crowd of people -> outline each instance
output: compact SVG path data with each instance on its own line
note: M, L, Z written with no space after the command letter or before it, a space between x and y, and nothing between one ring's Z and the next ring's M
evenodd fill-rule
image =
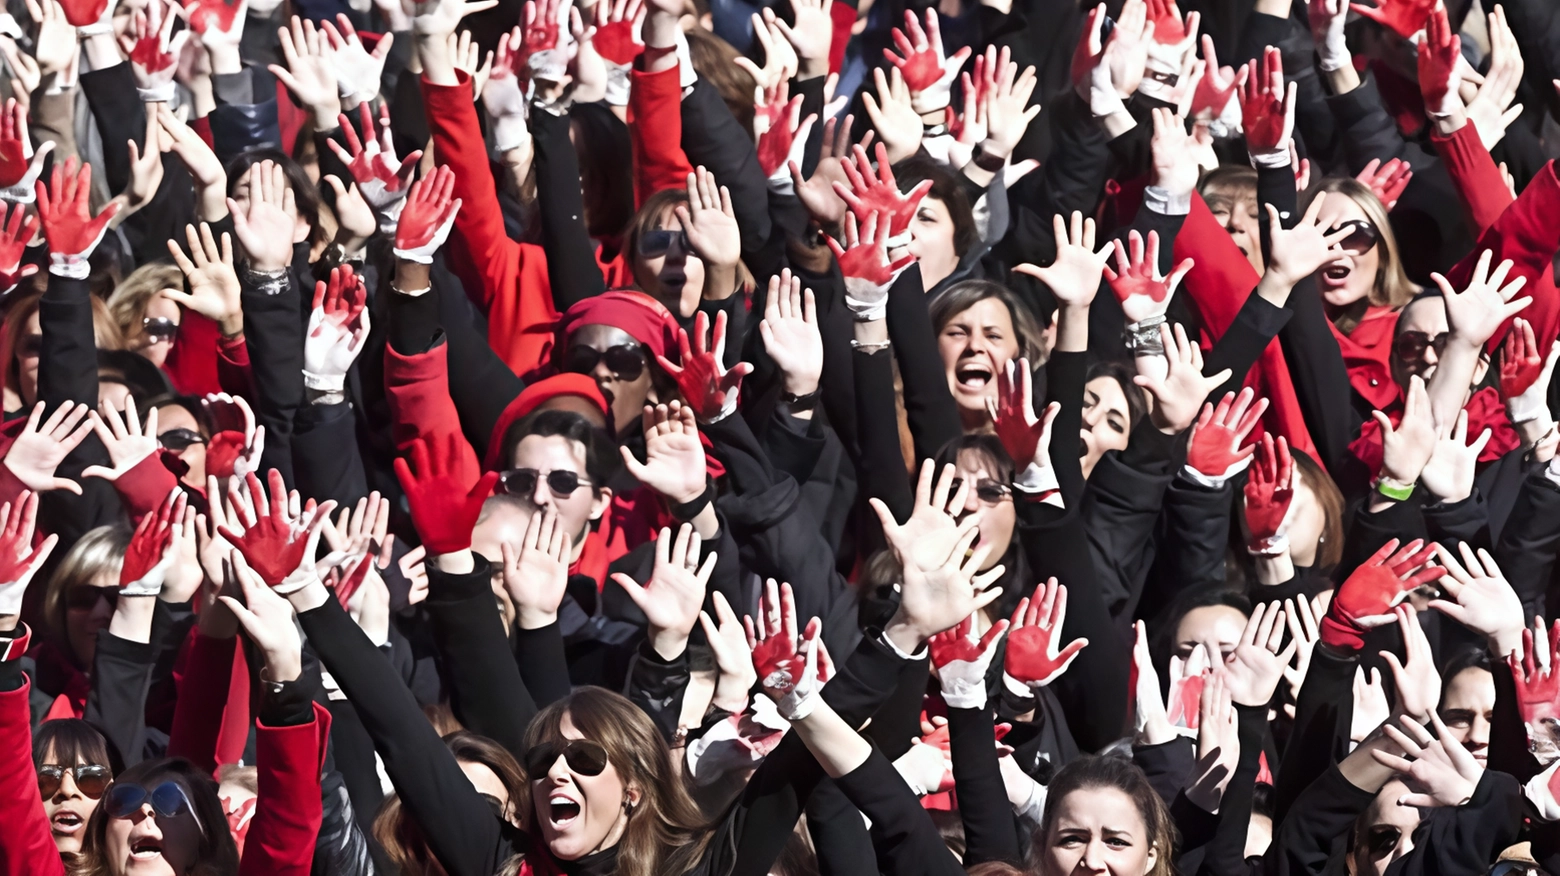
M1560 5L1535 0L788 0L10 0L0 18L0 876L813 876L1560 875L1560 619L1560 388L1551 381L1560 350Z

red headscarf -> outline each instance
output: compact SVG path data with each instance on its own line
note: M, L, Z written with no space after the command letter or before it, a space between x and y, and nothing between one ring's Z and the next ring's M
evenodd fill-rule
M624 331L655 355L670 358L678 348L678 324L670 311L653 297L635 290L615 290L581 300L570 307L559 319L554 347L555 358L564 350L567 337L580 326L592 324L607 325Z

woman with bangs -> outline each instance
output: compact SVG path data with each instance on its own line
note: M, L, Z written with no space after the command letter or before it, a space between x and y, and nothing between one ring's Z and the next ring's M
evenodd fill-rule
M73 862L82 850L85 829L114 775L107 741L91 724L79 719L69 718L45 721L38 726L33 739L33 759L40 793L55 845L64 860Z

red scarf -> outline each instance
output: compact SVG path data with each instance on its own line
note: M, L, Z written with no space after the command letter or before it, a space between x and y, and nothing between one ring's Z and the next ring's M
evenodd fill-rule
M1474 392L1464 409L1468 415L1468 437L1473 441L1488 427L1493 434L1478 458L1481 463L1490 462L1521 446L1521 439L1507 416L1498 392L1493 388L1487 387ZM1379 425L1372 419L1363 424L1358 438L1350 444L1351 451L1369 467L1373 477L1378 475L1383 461L1383 448ZM1395 427L1401 420L1402 414L1401 406L1395 406L1387 414Z

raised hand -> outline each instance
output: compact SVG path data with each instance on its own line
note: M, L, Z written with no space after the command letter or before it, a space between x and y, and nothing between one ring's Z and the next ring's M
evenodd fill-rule
M1417 618L1417 613L1412 604L1405 603L1398 606L1394 612L1405 647L1405 656L1401 662L1391 651L1380 651L1392 674L1397 696L1394 712L1394 717L1409 716L1421 722L1428 721L1440 701L1442 683L1429 642Z
M94 421L88 418L90 407L69 402L61 403L44 422L43 415L47 405L40 400L34 407L21 431L6 452L3 466L33 493L59 489L80 495L82 491L77 481L54 476L58 466L94 429Z
M1357 13L1378 23L1392 30L1405 40L1411 40L1420 30L1425 28L1432 11L1437 5L1437 0L1378 0L1379 5L1372 7L1357 3L1350 3L1350 7Z
M813 219L826 228L839 224L847 213L847 203L835 192L834 183L848 184L841 162L850 155L850 132L854 122L854 115L846 115L842 122L832 118L825 120L818 161L811 177L803 180L799 162L788 162L787 166L796 195ZM864 138L863 142L870 144L870 140Z
M607 64L608 80L606 101L613 106L626 106L630 90L629 71L635 60L646 49L641 33L647 10L643 0L611 0L605 3L598 2L594 7L596 32L593 39L597 52Z
M1389 212L1394 208L1413 176L1411 165L1397 158L1392 158L1383 165L1379 159L1372 159L1355 178L1370 188L1372 192Z
M32 203L37 197L36 183L42 171L46 158L55 146L53 140L45 141L34 154L28 127L26 109L13 98L6 101L4 112L0 116L0 199L14 203Z
M1248 69L1244 64L1239 71L1229 66L1219 66L1217 53L1211 36L1205 35L1201 38L1206 69L1194 92L1188 114L1191 118L1210 121L1222 120L1229 109L1239 87L1244 83L1244 76L1250 75ZM1237 112L1240 107L1238 100L1234 105Z
M1355 569L1337 590L1322 621L1320 630L1322 641L1335 647L1356 651L1363 646L1363 636L1366 631L1393 621L1393 611L1415 588L1440 578L1446 570L1434 564L1435 546L1417 538L1399 549L1399 540L1394 538L1388 541L1368 560Z
M1255 554L1272 555L1287 551L1289 547L1285 534L1294 495L1294 468L1286 437L1280 436L1275 444L1272 434L1264 434L1262 442L1256 446L1256 463L1244 488L1246 523L1251 536L1247 548Z
M176 241L170 239L167 244L170 254L185 276L189 291L169 288L162 292L165 297L217 323L224 336L235 337L243 331L243 314L240 300L241 288L234 265L231 236L224 232L219 247L209 224L202 222L198 234L194 225L187 225L185 229L190 255L186 255Z
M1380 749L1372 749L1370 753L1380 763L1404 775L1417 792L1404 795L1397 801L1398 805L1426 808L1462 805L1470 800L1484 772L1467 748L1453 736L1435 712L1430 711L1430 721L1435 733L1434 737L1415 719L1404 715L1399 723L1402 729L1392 723L1385 724L1383 730L1403 752L1403 757Z
M1053 577L1039 585L1031 596L1021 600L1012 617L1004 662L1004 682L1028 695L1032 695L1064 674L1077 656L1089 643L1087 639L1079 638L1059 647L1066 616L1067 589Z
M413 30L422 38L441 38L455 31L464 16L494 8L499 0L420 0L411 0L413 11Z
M611 576L624 590L646 616L651 644L662 658L671 660L683 653L689 635L698 621L708 582L718 557L712 553L700 562L701 539L690 524L684 523L678 530L674 545L671 529L663 527L657 540L655 560L651 579L643 586L624 573L615 573Z
M1135 384L1147 390L1156 399L1150 416L1155 425L1165 434L1178 434L1190 427L1209 393L1229 379L1231 371L1227 368L1213 375L1203 375L1203 358L1199 345L1188 339L1184 327L1177 322L1172 333L1170 325L1161 323L1159 327L1164 353L1168 363L1167 375L1141 374L1134 377Z
M394 465L397 476L407 496L415 529L432 557L469 550L472 532L483 505L498 479L498 472L482 473L474 452L458 430L443 435L419 438L410 447L410 462L405 458L396 458Z
M889 235L890 223L886 213L871 213L859 228L855 214L847 215L844 229L845 243L843 247L831 237L824 238L839 265L846 287L846 303L857 322L883 319L885 315L888 291L899 274L914 262L914 256L907 254L891 261L889 257Z
M1288 144L1293 130L1296 99L1296 85L1292 81L1286 88L1281 53L1277 48L1267 47L1260 61L1254 60L1248 63L1247 74L1240 88L1242 120L1248 150L1253 156L1282 154L1287 163Z
M1521 646L1525 623L1524 610L1520 599L1488 551L1481 548L1476 553L1467 542L1458 542L1462 563L1443 546L1437 545L1439 560L1448 573L1440 579L1440 586L1452 600L1438 599L1430 601L1429 606L1487 638L1493 654L1512 654Z
M1257 445L1244 446L1247 438L1260 420L1268 405L1267 398L1257 399L1253 405L1254 391L1248 386L1238 394L1226 393L1217 406L1206 402L1193 428L1188 442L1186 467L1200 482L1221 484L1249 466Z
M179 552L182 541L186 501L182 490L176 488L169 495L157 512L146 514L138 524L126 549L119 577L119 592L121 596L140 597L156 597L162 592L164 582Z
M881 67L873 70L873 79L877 94L863 90L862 99L873 132L878 136L890 163L908 158L919 150L923 142L924 128L920 115L912 108L909 89L898 69L890 68L886 71ZM864 138L861 145L863 149L868 148L869 142Z
M1275 279L1286 287L1292 287L1342 255L1341 244L1354 229L1350 226L1331 231L1323 225L1320 210L1325 199L1318 196L1293 228L1284 228L1276 208L1270 203L1262 205L1268 211L1271 245L1266 269Z
M1351 716L1350 739L1357 744L1364 741L1384 723L1390 719L1391 708L1382 684L1381 671L1373 668L1368 674L1362 666L1357 666L1352 689L1354 710Z
M646 462L640 463L629 447L620 447L626 468L638 481L674 503L689 504L705 493L707 482L706 457L698 432L693 410L675 399L667 404L645 406L643 416Z
M431 264L433 255L446 241L462 203L461 199L453 197L454 171L447 166L440 166L433 174L414 183L396 224L394 254L398 258L422 264Z
M728 279L733 286L735 282L734 269L741 256L741 238L728 189L717 184L714 175L700 166L687 176L687 203L673 208L681 224L690 246L706 264L706 289L713 282L720 282L714 288L723 293L732 288L723 281ZM713 281L717 274L724 276L722 281Z
M350 20L344 13L338 13L334 25L328 19L320 22L327 46L326 57L336 75L339 90L347 101L358 101L360 106L378 96L383 69L394 38L393 33L384 33L371 52L365 47Z
M261 273L274 273L284 270L291 261L296 219L295 196L287 182L283 169L276 163L266 160L252 165L247 175L249 179L249 200L245 211L234 199L228 198L227 203L234 225L234 233L247 256L252 270Z
M99 22L107 14L110 4L105 0L65 0L60 5L69 24L76 28L84 28Z
M331 499L306 512L298 513L296 496L289 496L280 472L272 468L267 474L269 493L254 473L246 475L243 487L232 484L229 492L234 498L230 524L217 530L244 558L252 569L272 588L284 596L298 591L318 580L314 557L322 528L337 504Z
M1174 0L1146 0L1146 21L1148 26L1145 37L1147 55L1144 76L1138 89L1147 96L1173 103L1172 94L1193 71L1196 64L1195 52L1201 13L1191 12L1183 19Z
M1284 617L1296 650L1290 665L1285 667L1284 674L1292 699L1297 700L1304 681L1315 646L1320 639L1317 617L1323 612L1318 603L1301 596L1296 599L1285 599L1284 604ZM1386 717L1383 709L1382 721Z
M1098 119L1125 111L1123 99L1112 80L1112 60L1120 48L1114 41L1114 30L1110 42L1103 37L1103 25L1107 17L1105 3L1100 3L1086 12L1080 39L1071 61L1070 76L1075 91L1088 105L1092 114ZM1143 57L1146 65L1146 50Z
M107 450L112 467L88 466L82 470L82 477L97 477L116 482L147 460L152 465L161 465L156 456L160 448L157 437L158 410L154 408L148 410L144 426L137 412L134 397L127 397L124 415L105 402L99 410L88 414L93 429Z
M1495 6L1488 16L1488 29L1490 45L1490 65L1472 98L1466 100L1466 116L1469 123L1473 124L1486 150L1492 149L1502 140L1507 129L1522 113L1523 105L1512 103L1522 82L1525 68L1519 44L1507 22L1503 6ZM1461 95L1465 97L1470 84L1464 75Z
M922 199L931 187L931 180L924 180L908 192L900 193L884 145L878 142L875 153L878 165L875 175L864 147L858 144L853 149L854 162L847 161L841 167L850 185L835 184L835 190L861 224L877 213L885 213L889 220L889 247L907 245L909 225ZM898 240L902 234L906 236L904 240Z
M788 164L794 162L801 163L810 131L817 118L816 114L809 114L805 120L801 117L802 99L800 95L787 101L787 83L782 82L771 92L762 93L759 101L755 103L755 132L757 136L757 154L760 166L768 179L789 182Z
M1547 354L1541 353L1531 323L1521 318L1516 318L1504 341L1499 374L1499 389L1510 419L1515 424L1538 420L1548 422L1551 418L1547 400L1549 387L1556 363L1560 358L1560 343L1551 342Z
M523 630L538 629L554 623L566 589L572 544L572 539L553 510L533 511L517 550L506 540L500 542L503 584L515 604L518 626Z
M1194 265L1193 259L1182 260L1167 278L1160 273L1160 241L1157 231L1149 231L1145 250L1144 238L1134 229L1129 234L1126 247L1118 238L1114 242L1117 268L1113 269L1107 264L1103 267L1103 273L1130 323L1140 323L1152 317L1163 316L1180 281Z
M1429 397L1422 379L1415 375L1410 378L1402 417L1397 426L1393 426L1388 415L1378 410L1372 413L1381 431L1383 442L1383 463L1380 477L1389 482L1388 487L1411 490L1436 449L1438 438L1433 422Z
M282 591L276 588L246 562L248 556L239 551L230 553L230 563L240 591L244 598L243 602L226 595L217 597L233 614L248 636L265 657L265 679L275 682L294 681L302 674L301 637L293 617L293 608L283 596Z
M1156 28L1148 19L1146 3L1141 0L1126 0L1110 37L1106 52L1111 82L1118 97L1123 101L1136 92L1144 79L1151 46Z
M949 105L952 84L971 53L970 47L962 48L951 57L945 55L940 33L938 13L935 9L927 9L924 30L912 11L906 9L904 29L894 28L891 34L899 54L884 48L884 58L899 70L911 92L912 105L917 113L926 114L940 110Z
M1007 621L997 621L977 641L973 635L973 616L966 618L954 627L933 636L928 643L932 662L939 680L942 696L949 708L980 709L986 706L986 671L995 655L997 647L1009 625Z
M153 0L145 6L145 11L137 10L132 17L129 32L118 37L121 50L129 57L139 93L143 102L168 102L173 98L175 62L191 32L184 30L175 36L172 31L178 16L165 6L166 0Z
M743 624L719 590L709 594L719 622L712 620L707 612L699 611L699 621L716 661L719 674L712 704L734 714L740 714L747 708L749 692L757 679Z
M317 282L304 345L304 384L310 389L323 392L343 392L347 373L366 342L370 326L369 314L366 308L367 293L362 277L356 274L349 264L331 269L329 284L323 281Z
M51 534L33 548L38 499L36 493L24 489L13 503L0 504L0 617L20 615L26 589L37 572L47 560L58 541L58 535Z
M1439 436L1429 460L1420 473L1420 480L1426 490L1443 502L1452 503L1459 502L1471 496L1479 456L1492 436L1492 430L1487 426L1471 445L1467 442L1468 415L1466 410L1461 410L1450 429L1439 430Z
M1209 677L1212 659L1207 652L1205 645L1198 644L1186 659L1173 654L1169 661L1169 689L1167 693L1165 709L1167 719L1180 735L1194 736L1199 724L1201 698Z
M787 24L784 19L776 16L774 25L790 44L798 59L798 74L802 79L827 75L829 71L829 57L833 37L832 0L790 0L794 24Z
M260 458L264 448L265 430L263 426L257 426L252 409L242 397L231 396L226 393L215 393L202 399L202 407L213 427L213 434L207 446L206 473L217 478L241 477L259 470Z
M1461 38L1452 31L1444 8L1437 8L1428 15L1424 39L1420 40L1417 47L1417 66L1419 83L1426 110L1433 116L1443 116L1463 107L1458 92L1461 76Z
M733 62L752 76L760 89L770 89L780 82L789 80L796 75L800 62L793 47L778 28L778 18L771 9L765 8L762 14L756 12L751 15L752 28L755 39L762 48L765 63L762 69L745 56L739 55Z
M894 761L894 767L917 797L953 790L955 783L952 766L949 733L945 718L938 717L929 722L924 717L921 723L924 736L913 738L909 749Z
M576 48L567 26L572 4L566 0L526 0L522 22L526 65L534 78L551 82L564 82L569 62Z
M184 15L191 29L200 37L203 44L209 42L209 38L213 31L226 35L236 30L241 35L248 4L242 0L231 2L227 0L185 0L183 7Z
M120 204L112 200L97 217L92 216L88 203L91 186L91 165L79 164L73 155L62 167L55 165L52 174L52 184L46 187L41 181L36 183L37 208L50 253L51 272L77 278L85 278L90 270L87 260L103 237L109 222L120 209Z
M526 101L523 85L523 75L526 71L522 55L523 44L519 26L501 37L487 79L482 88L481 97L494 126L493 132L496 149L501 153L528 146L532 140L526 122ZM604 7L597 5L598 15Z
M782 372L785 392L798 396L806 396L816 391L820 383L824 360L823 342L819 329L814 297L811 290L803 290L800 279L792 276L788 267L777 276L771 277L765 307L765 315L758 327L767 352Z
M1021 357L1015 362L1010 360L997 376L997 399L986 398L987 411L992 420L997 437L1016 465L1050 469L1050 428L1059 410L1058 403L1049 404L1040 417L1036 415L1033 404L1032 372L1027 358Z
M781 716L792 722L805 719L817 704L822 686L834 675L834 668L821 639L821 623L816 617L809 620L799 636L793 593L789 584L777 585L773 579L768 579L759 606L760 620L756 625L751 617L745 619L748 642L762 691L774 701Z
M1239 705L1265 707L1270 703L1283 676L1285 667L1292 659L1298 647L1294 641L1280 651L1284 633L1284 613L1277 603L1259 603L1255 607L1246 625L1239 643L1226 659L1223 669L1224 682L1234 702Z
M657 362L676 382L686 404L693 409L699 420L708 423L718 422L735 411L742 378L753 371L749 362L739 362L728 370L724 364L727 318L724 310L717 313L712 334L707 315L701 310L694 320L694 333L698 342L691 344L686 330L679 329L679 366L657 353Z
M1238 715L1231 679L1224 673L1212 673L1201 691L1197 735L1197 760L1193 768L1191 784L1184 791L1187 801L1207 812L1216 812L1240 758Z
M301 19L295 14L291 20L291 26L278 29L281 51L286 65L269 64L267 68L291 93L296 103L311 112L316 130L329 131L336 123L342 107L335 67L329 59L330 49L323 30L316 28L312 20Z
M1514 651L1507 653L1506 660L1515 682L1518 708L1527 729L1530 749L1549 758L1554 757L1555 739L1560 728L1560 620L1556 620L1545 635L1543 617L1535 618L1534 630L1523 629L1521 655Z
M1146 745L1158 745L1171 741L1178 734L1167 718L1166 704L1160 691L1159 678L1151 656L1145 624L1140 620L1134 622L1135 636L1129 680L1135 744Z
M1041 267L1026 263L1015 265L1014 271L1032 276L1044 283L1063 305L1079 308L1090 306L1099 287L1101 276L1107 272L1109 255L1116 250L1117 242L1109 241L1096 253L1096 227L1093 218L1085 218L1075 210L1067 220L1060 214L1053 215L1053 231L1056 244L1056 256L1051 266ZM1151 239L1157 242L1157 236L1151 235Z
M421 152L417 150L402 159L397 158L388 122L388 114L384 115L376 137L376 127L369 108L369 102L365 100L358 105L362 134L361 140L346 115L341 113L337 118L347 144L345 149L332 138L327 141L331 149L348 168L365 200L389 222L393 222L402 209L401 205L410 190Z
M1433 272L1431 276L1441 290L1444 298L1448 323L1453 336L1470 346L1479 347L1484 345L1505 321L1531 304L1532 297L1514 298L1525 285L1527 279L1520 275L1506 282L1514 263L1506 259L1491 273L1492 250L1485 250L1481 255L1467 289L1461 292L1454 290L1444 276Z

